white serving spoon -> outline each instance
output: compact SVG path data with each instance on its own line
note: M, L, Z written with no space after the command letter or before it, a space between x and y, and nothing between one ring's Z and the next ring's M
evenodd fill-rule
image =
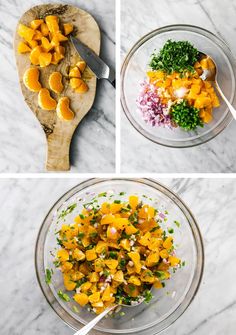
M200 52L200 60L204 58L207 58L211 60L214 65L214 68L210 69L203 70L203 72L201 76L202 80L211 81L213 81L218 91L225 102L230 111L236 121L236 111L235 109L228 100L225 96L220 87L217 80L217 68L216 64L212 58L208 55L202 52Z

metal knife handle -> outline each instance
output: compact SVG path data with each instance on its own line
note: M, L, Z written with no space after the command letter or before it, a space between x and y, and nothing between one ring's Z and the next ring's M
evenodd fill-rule
M110 83L112 84L115 89L116 87L116 79L115 79Z

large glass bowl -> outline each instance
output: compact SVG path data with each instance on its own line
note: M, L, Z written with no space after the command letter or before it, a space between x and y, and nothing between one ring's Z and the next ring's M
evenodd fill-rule
M55 232L59 229L64 220L58 220L58 215L69 206L75 202L79 205L71 213L65 217L66 223L71 223L76 214L80 212L83 204L89 202L95 194L106 192L115 194L117 199L120 192L127 192L120 198L127 199L130 194L137 194L146 202L158 208L169 212L167 225L174 228L174 238L177 248L178 257L185 262L185 266L181 267L166 284L165 288L159 290L153 289L154 299L148 304L144 303L135 307L124 308L125 316L118 315L114 318L104 318L96 327L92 334L128 334L149 335L156 334L172 324L185 310L189 306L197 291L202 277L204 258L202 239L196 221L188 208L178 196L164 186L150 179L91 179L73 188L59 199L51 209L45 219L40 229L36 245L35 262L38 282L48 302L62 320L75 330L79 329L85 324L93 319L94 315L85 308L81 308L77 305L79 314L72 309L76 302L65 302L58 297L57 293L59 289L65 292L61 272L54 267L51 252L54 253L57 248ZM45 283L45 268L55 268L50 286ZM180 227L176 226L174 221L180 222ZM101 202L105 201L106 197L101 197ZM143 195L149 196L144 198Z
M220 133L232 120L232 116L223 100L220 99L221 106L213 110L213 121L208 124L205 124L204 128L198 127L196 130L187 132L179 128L173 130L149 125L142 119L141 113L137 111L136 101L140 88L140 84L146 77L146 70L152 53L161 49L168 39L177 40L186 40L190 42L199 50L211 56L217 65L218 71L218 83L225 95L232 104L236 105L235 87L236 67L234 58L225 42L207 30L198 27L187 25L171 25L152 31L137 42L128 54L124 61L121 72L121 101L124 112L131 123L140 133L152 141L165 146L172 147L189 147L201 144L210 140Z

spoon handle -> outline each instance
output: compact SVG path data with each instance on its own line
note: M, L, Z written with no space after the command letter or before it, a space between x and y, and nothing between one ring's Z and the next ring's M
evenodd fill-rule
M236 111L235 109L228 100L225 96L218 84L216 81L216 85L217 89L225 102L227 105L229 109L235 120L236 120Z
M91 321L85 326L81 329L77 331L74 335L84 335L88 334L88 333L100 320L112 310L117 306L112 306L106 309L100 314Z

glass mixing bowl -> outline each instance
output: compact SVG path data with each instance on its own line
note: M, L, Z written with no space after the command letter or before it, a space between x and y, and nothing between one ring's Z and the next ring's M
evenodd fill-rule
M148 304L143 303L135 307L123 308L125 315L105 318L94 329L92 334L124 334L151 335L156 334L172 324L185 310L189 305L197 292L202 276L204 259L203 246L201 235L196 222L190 211L180 198L164 186L150 179L91 179L73 188L59 199L51 209L45 219L40 229L36 245L35 259L36 271L39 284L48 302L62 320L76 331L95 317L87 308L82 308L71 299L69 303L62 300L57 295L58 290L65 292L61 272L53 266L53 254L58 247L55 234L60 228L62 223L72 223L74 217L80 213L83 204L89 202L95 194L99 194L104 192L116 194L116 198L127 199L130 194L137 194L144 201L162 210L168 210L168 227L174 227L174 240L176 244L178 257L185 262L185 266L179 268L170 280L166 282L165 288L159 290L153 289L154 299ZM76 201L77 207L63 219L58 219L58 215ZM48 267L54 269L51 284L47 285L45 281L45 271ZM126 192L126 195L119 196L119 192ZM176 226L174 221L180 222L180 227ZM107 197L101 197L101 202L105 201ZM73 308L76 304L78 311L75 312ZM144 198L143 195L149 196Z
M222 99L220 99L221 106L213 110L213 121L208 124L205 124L204 128L198 127L196 130L187 132L180 128L170 129L159 127L153 127L145 123L142 118L141 113L137 111L136 100L140 90L140 84L146 77L145 71L150 60L150 56L155 50L159 51L168 39L177 40L186 40L190 42L199 50L211 56L217 65L218 71L218 83L225 95L232 104L236 105L235 86L236 68L236 64L228 46L218 37L206 30L198 27L187 25L171 25L153 31L142 38L137 42L128 54L124 61L121 72L121 101L123 109L127 117L133 126L143 135L154 142L169 147L189 147L201 144L210 140L216 136L230 123L233 118L226 105Z

